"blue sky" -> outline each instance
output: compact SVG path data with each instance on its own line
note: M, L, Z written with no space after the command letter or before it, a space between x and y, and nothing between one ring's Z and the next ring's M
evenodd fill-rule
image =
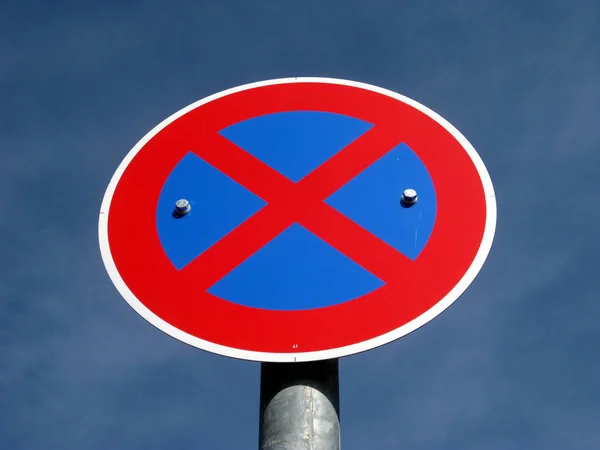
M209 94L248 82L287 76L329 76L372 83L409 96L440 113L466 135L484 159L496 187L499 217L494 247L483 270L465 294L436 320L397 342L341 361L342 443L344 450L386 449L587 450L600 447L599 278L596 273L600 244L597 170L600 166L600 3L593 1L307 1L271 1L85 2L5 1L0 6L0 280L0 448L20 450L123 449L244 449L257 447L259 364L233 360L196 350L168 337L138 316L119 296L105 272L97 246L97 214L106 185L123 156L151 128L173 112Z

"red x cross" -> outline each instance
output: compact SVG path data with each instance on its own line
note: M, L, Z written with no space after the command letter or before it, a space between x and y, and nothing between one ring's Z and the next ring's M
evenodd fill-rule
M324 200L362 171L396 146L400 140L392 133L378 133L379 127L375 126L301 180L295 183L250 154L216 133L199 146L193 149L194 153L268 203L265 207L202 254L183 270L202 275L195 280L202 280L201 288L208 289L276 236L296 221L385 282L389 282L410 260L389 245L325 203Z

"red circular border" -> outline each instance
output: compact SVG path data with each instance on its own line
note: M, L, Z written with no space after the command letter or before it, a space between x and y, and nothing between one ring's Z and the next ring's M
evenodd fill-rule
M125 169L115 189L108 213L108 241L115 265L122 279L138 300L157 316L185 333L219 345L256 352L286 353L319 351L348 346L371 339L401 327L426 312L447 295L468 270L482 242L486 218L486 200L480 176L469 155L457 140L435 120L412 106L386 95L357 87L325 83L286 83L255 87L218 98L191 110L162 129L144 145ZM193 146L210 142L212 134L230 125L259 115L296 110L323 111L348 115L387 129L389 133L394 133L415 152L426 166L433 180L437 198L437 215L435 225L427 245L413 264L409 281L405 272L398 271L397 280L355 300L324 308L302 311L279 311L256 309L235 304L194 288L194 280L175 269L162 249L156 227L156 209L161 189L173 168Z

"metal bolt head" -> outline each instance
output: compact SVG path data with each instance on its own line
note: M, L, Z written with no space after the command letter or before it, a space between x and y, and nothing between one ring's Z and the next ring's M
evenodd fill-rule
M404 204L409 206L414 204L417 202L418 198L417 192L413 189L407 189L403 192L401 200Z
M191 210L191 206L190 202L186 199L180 199L176 201L175 205L175 209L177 213L182 215L186 214Z

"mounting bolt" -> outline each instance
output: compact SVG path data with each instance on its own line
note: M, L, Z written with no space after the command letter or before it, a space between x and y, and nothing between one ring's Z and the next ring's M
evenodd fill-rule
M405 205L410 206L416 203L418 199L418 197L417 192L413 189L407 189L403 192L401 200Z
M175 209L178 214L183 215L187 214L191 209L191 205L189 201L186 199L180 199L176 201L175 205Z

